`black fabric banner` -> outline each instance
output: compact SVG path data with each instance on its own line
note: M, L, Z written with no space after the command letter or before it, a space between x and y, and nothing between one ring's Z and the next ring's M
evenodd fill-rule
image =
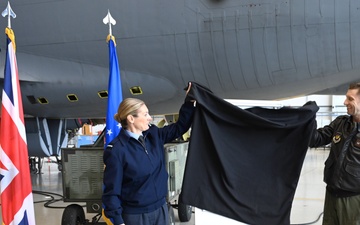
M192 83L192 87L187 97L196 99L196 108L191 133L191 137L180 199L184 204L193 206L252 225L290 225L290 213L293 199L311 134L315 123L315 119L318 108L315 102L309 102L300 108L283 107L279 109L270 109L258 107L243 110L227 102L216 96L208 89L196 83Z

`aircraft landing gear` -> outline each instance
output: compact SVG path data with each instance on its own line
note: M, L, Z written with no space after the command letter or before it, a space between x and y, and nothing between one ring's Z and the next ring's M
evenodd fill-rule
M29 163L30 169L30 173L32 173L36 174L41 173L42 164L41 163L42 159L39 157L29 157Z

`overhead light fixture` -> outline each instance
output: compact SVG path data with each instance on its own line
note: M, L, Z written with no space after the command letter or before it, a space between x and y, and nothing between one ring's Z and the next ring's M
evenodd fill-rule
M40 97L38 98L37 99L40 104L47 104L50 102L44 97Z
M130 91L132 95L139 95L143 94L143 92L140 86L134 86L130 88Z
M98 91L98 96L101 98L108 98L108 91L104 90L102 91Z
M67 98L70 102L73 102L78 101L78 97L74 94L69 94L68 93Z

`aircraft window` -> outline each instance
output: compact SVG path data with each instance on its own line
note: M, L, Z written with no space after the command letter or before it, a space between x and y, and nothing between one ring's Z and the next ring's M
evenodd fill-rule
M48 104L49 103L47 99L43 97L39 97L41 98L38 98L38 102L41 104Z
M108 92L106 91L99 91L98 94L99 97L102 98L108 98Z
M140 86L133 86L135 87L131 87L130 90L131 94L134 95L139 95L143 94L142 90Z
M68 94L67 97L70 102L78 101L78 97L74 94Z

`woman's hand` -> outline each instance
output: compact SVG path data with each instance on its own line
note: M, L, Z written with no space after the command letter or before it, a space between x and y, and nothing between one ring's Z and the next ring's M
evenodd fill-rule
M188 82L188 87L186 91L186 95L187 95L191 88L191 82Z
M188 86L186 91L186 95L185 102L190 101L188 102L193 102L195 107L196 105L196 100L189 97L188 94L191 88L191 82L188 82Z

